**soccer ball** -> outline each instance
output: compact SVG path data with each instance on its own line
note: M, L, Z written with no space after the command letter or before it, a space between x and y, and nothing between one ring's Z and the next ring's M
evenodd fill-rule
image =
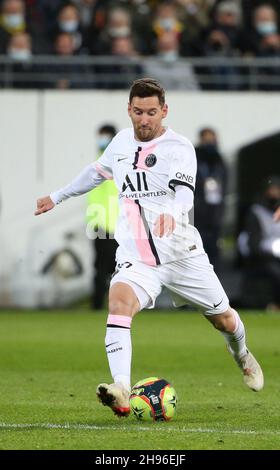
M155 377L150 377L136 383L132 389L130 397L130 409L138 420L147 421L168 421L176 416L177 397L175 389L171 385L170 383L163 379Z

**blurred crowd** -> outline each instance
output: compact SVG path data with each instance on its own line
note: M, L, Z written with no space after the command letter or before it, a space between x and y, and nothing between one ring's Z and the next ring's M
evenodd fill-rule
M196 72L212 74L212 68L193 70L183 58L203 57L218 58L252 57L271 58L280 57L280 0L171 0L167 1L149 0L74 0L70 2L63 0L0 0L0 55L6 55L18 63L28 63L33 55L52 55L60 57L83 56L109 56L120 58L119 62L113 61L106 73L128 72L126 62L120 62L124 58L132 62L129 71L136 76L142 73L138 58L149 57L145 72L156 77L165 76L167 88L184 89L187 81L189 90L201 87L195 77ZM221 75L233 74L233 70L229 67L215 66ZM278 76L280 67L262 72ZM207 89L220 89L219 85L209 83ZM226 89L234 88L234 84L227 84ZM72 73L81 72L73 66ZM96 86L102 88L103 79ZM100 75L104 71L101 67L98 71ZM122 88L121 84L117 84L116 88ZM277 78L275 82L280 90ZM38 75L42 72L39 68Z

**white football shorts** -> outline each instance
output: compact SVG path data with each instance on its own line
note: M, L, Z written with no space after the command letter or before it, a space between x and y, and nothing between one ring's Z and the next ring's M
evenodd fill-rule
M178 307L187 304L195 305L203 309L205 315L222 314L229 308L229 300L222 286L209 261L207 254L203 253L196 256L191 257L157 266L150 266L135 260L117 259L116 270L112 277L110 287L117 282L124 282L132 287L139 301L141 309L146 308L153 308L157 297L160 293L164 285L170 292L174 306Z

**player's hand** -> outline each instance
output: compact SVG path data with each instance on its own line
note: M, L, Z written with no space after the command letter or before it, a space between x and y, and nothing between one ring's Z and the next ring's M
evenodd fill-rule
M274 213L273 218L275 222L279 222L280 220L280 207L278 207Z
M37 209L34 214L36 216L46 212L52 209L55 205L51 199L50 196L46 196L46 197L39 198L37 201Z
M170 236L173 232L175 230L176 224L175 220L173 216L169 214L160 214L155 223L153 234L157 237Z

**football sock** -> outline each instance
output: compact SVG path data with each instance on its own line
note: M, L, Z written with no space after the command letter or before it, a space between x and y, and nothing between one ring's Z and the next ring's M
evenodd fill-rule
M245 329L243 324L238 314L235 310L232 309L235 317L236 323L235 329L232 333L226 332L222 332L223 335L229 347L230 352L235 356L238 358L240 358L246 355L247 351L245 339Z
M132 318L127 316L108 314L105 342L105 346L111 374L115 383L121 383L126 389L130 391L131 357L132 359L131 332L130 328L131 326Z

